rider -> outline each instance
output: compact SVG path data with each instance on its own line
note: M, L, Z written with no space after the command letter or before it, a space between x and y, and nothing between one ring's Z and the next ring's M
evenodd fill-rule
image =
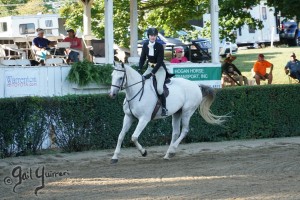
M147 31L147 35L149 40L144 43L142 49L141 56L139 62L139 68L141 69L143 66L146 60L147 57L148 59L148 67L143 76L145 79L149 79L151 76L156 77L157 85L157 90L162 106L162 111L161 115L163 116L167 116L168 115L168 111L166 108L166 98L163 92L163 88L164 82L166 78L166 69L163 61L164 57L164 48L162 44L157 42L156 41L158 34L158 30L155 28L149 28Z

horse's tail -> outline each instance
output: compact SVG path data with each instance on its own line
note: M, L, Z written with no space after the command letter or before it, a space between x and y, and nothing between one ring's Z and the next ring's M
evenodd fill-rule
M214 101L216 93L215 93L214 89L208 86L203 85L199 85L200 89L201 88L203 99L200 104L199 109L199 113L207 123L217 125L221 125L226 121L225 118L229 116L226 115L222 116L218 116L213 114L210 109L211 106Z

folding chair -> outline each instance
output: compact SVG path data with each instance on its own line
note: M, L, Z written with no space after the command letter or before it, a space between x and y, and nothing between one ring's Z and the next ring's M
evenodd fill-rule
M1 46L0 53L0 57L3 58L9 59L26 58L26 52L18 49L18 46L15 44L4 44L2 45ZM6 52L7 50L7 54Z
M226 87L227 86L234 86L235 84L233 80L228 77L228 75L224 74L222 74L221 81L222 88Z
M54 52L52 56L52 58L61 58L65 60L67 59L67 54L66 56L65 50L68 48L70 48L70 42L59 42L55 45L55 49Z
M300 83L300 82L296 77L292 76L289 74L287 74L289 80L289 84L298 83Z

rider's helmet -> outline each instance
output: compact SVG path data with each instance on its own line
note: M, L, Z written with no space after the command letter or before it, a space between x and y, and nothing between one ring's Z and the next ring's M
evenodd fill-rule
M147 31L147 35L149 39L149 35L153 35L157 36L158 34L158 30L155 28L149 28Z

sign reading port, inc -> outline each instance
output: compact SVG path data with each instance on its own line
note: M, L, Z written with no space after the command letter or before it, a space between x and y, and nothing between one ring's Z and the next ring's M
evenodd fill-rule
M221 76L221 66L208 63L204 63L206 64L198 64L194 66L188 65L189 64L183 65L169 65L168 67L175 75L175 77L179 77L187 79L193 81L195 81L200 84L208 85L214 88L221 88L221 80L220 82Z

